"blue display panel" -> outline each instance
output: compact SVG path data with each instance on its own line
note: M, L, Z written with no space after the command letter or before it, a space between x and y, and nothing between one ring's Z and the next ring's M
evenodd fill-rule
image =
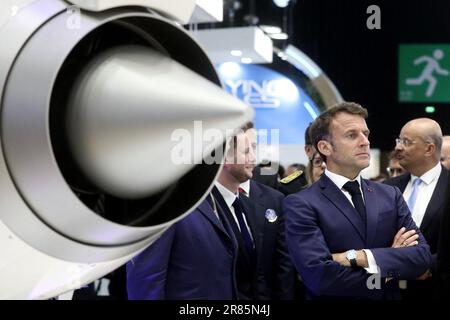
M270 130L275 129L279 129L279 144L304 144L304 130L315 118L320 113L319 109L311 98L299 85L284 75L270 68L259 65L249 64L225 63L218 65L218 73L227 91L251 106L255 109L255 128L267 130L270 137Z

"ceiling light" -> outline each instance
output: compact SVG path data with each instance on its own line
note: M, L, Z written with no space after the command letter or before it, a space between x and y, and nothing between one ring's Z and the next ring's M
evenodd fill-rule
M288 35L287 34L282 32L283 33L269 34L269 35L272 39L279 40L284 40L288 39Z
M280 27L268 25L261 25L260 27L264 32L268 34L272 34L281 33L282 31Z
M252 26L246 27L224 28L195 30L192 33L207 52L212 62L216 64L231 61L241 63L241 57L247 57L252 59L252 63L271 63L273 56L273 46L272 39L262 31L259 27ZM241 54L233 53L237 50L241 51Z
M288 6L290 1L288 0L274 0L272 1L276 4L275 5L281 8L284 8Z
M281 51L280 51L277 53L278 57L282 60L287 60L287 57L285 53Z
M247 57L243 57L242 59L241 57L241 62L245 64L249 64L253 62L253 61L252 59Z

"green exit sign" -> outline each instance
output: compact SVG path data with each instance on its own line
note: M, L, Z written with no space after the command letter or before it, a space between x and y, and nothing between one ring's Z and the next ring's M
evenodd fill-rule
M398 98L400 102L450 102L450 44L439 44L413 45L410 44L406 45L400 45L399 50L399 91Z

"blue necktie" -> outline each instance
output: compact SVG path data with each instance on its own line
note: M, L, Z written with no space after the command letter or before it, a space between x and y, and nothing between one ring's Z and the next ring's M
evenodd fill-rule
M348 181L348 182L344 184L343 188L349 192L350 194L355 208L358 212L365 225L366 221L366 212L361 190L360 190L358 181L354 180L356 181Z
M413 183L412 191L410 196L407 202L409 208L411 212L412 212L417 198L419 186L422 181L420 178L416 178Z
M249 254L252 255L254 249L253 242L250 235L249 231L246 225L243 217L244 213L239 197L236 197L236 198L232 205L235 211L235 214L238 221L241 233L244 243L246 249Z

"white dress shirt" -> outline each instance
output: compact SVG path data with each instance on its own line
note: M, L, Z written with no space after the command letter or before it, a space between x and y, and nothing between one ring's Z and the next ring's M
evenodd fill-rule
M439 161L435 166L420 177L422 181L418 187L417 196L414 207L411 213L414 221L418 227L420 227L428 205L438 181L442 170L441 164ZM405 201L408 201L412 191L412 187L414 180L418 178L418 177L411 174L411 177L403 193Z
M250 179L248 179L248 180L242 183L241 183L239 187L243 189L246 196L249 197L250 195Z
M239 223L235 213L234 207L232 206L235 200L238 196L239 195L235 194L229 190L217 181L216 180L215 185L224 199L228 207L232 214L238 228L241 231ZM246 218L245 214L243 214L243 217L245 224L252 239L253 242L255 240L254 239L248 224Z
M332 172L327 169L325 169L325 173L330 180L332 180L335 185L342 191L352 205L354 206L351 195L347 190L343 189L343 187L347 182L352 181L358 181L359 185L359 188L361 192L364 203L365 203L364 195L363 195L361 187L361 177L360 173L354 180L351 180L343 176L336 174Z
M364 195L361 188L361 176L360 174L353 180L347 178L338 174L332 172L325 168L325 174L343 193L352 205L354 207L352 200L351 195L347 190L343 189L343 187L348 181L358 181L360 190L365 204ZM369 273L374 274L378 274L378 267L375 259L371 251L367 249L363 249L366 254L368 262L369 267L364 269Z

